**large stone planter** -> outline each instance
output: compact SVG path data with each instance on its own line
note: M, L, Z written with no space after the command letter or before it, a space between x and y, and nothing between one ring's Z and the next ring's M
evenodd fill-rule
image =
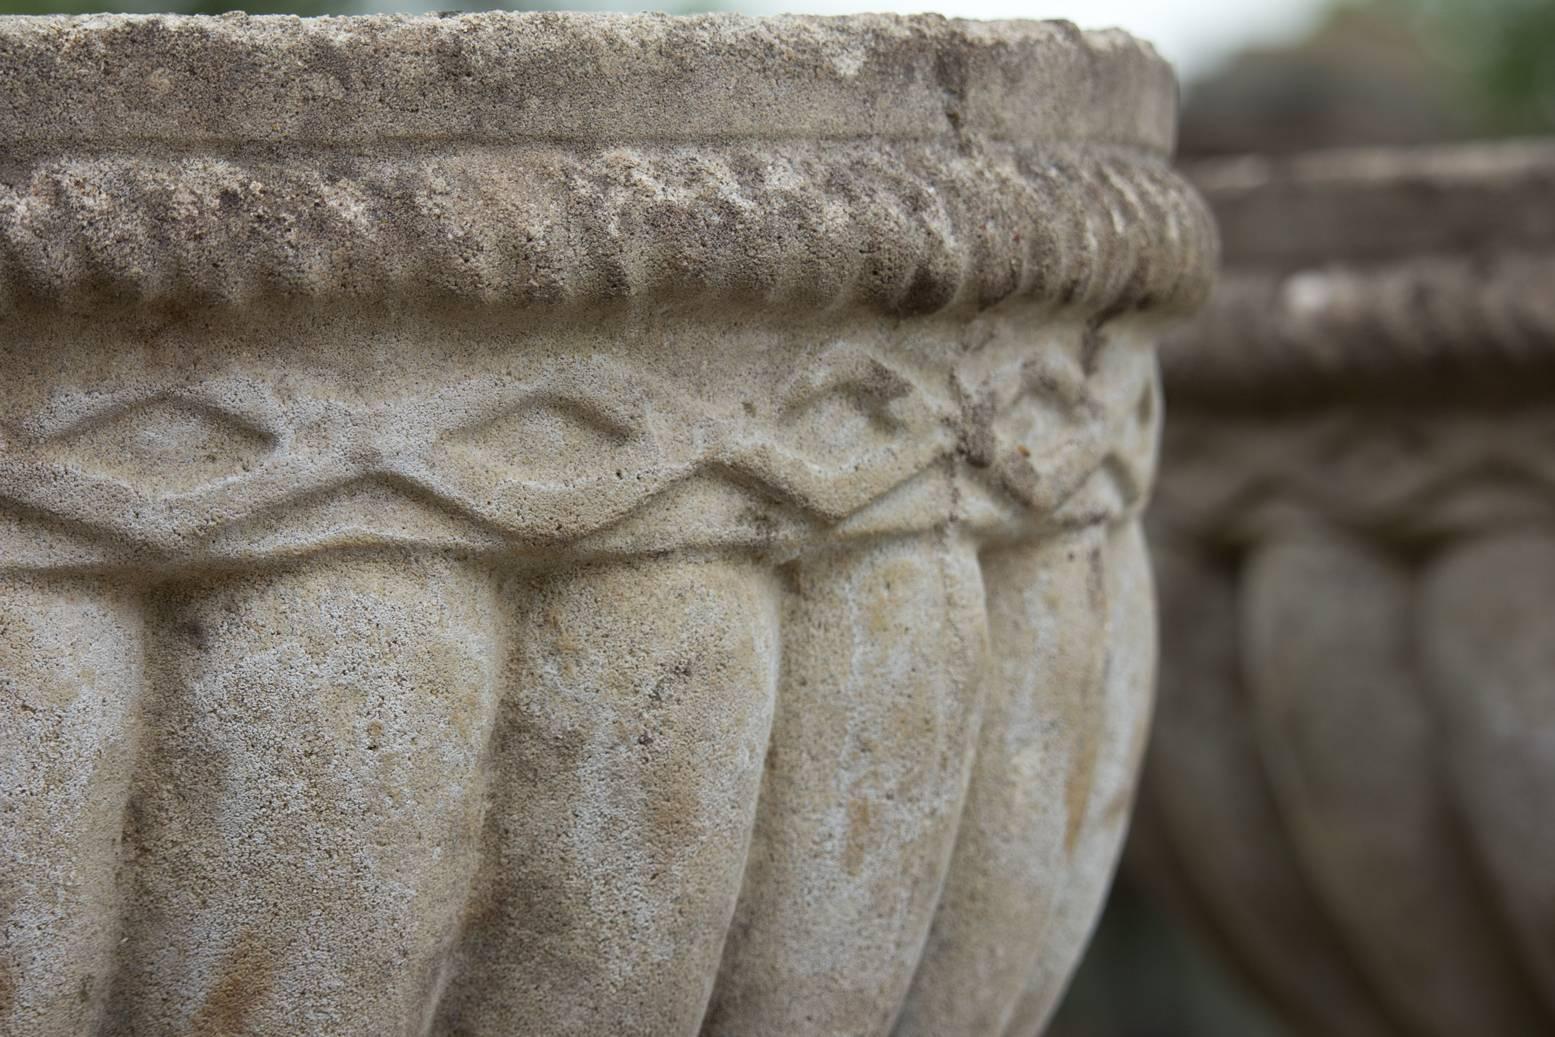
M1204 321L1164 350L1169 421L1159 502L1152 519L1163 612L1162 698L1134 847L1138 871L1194 913L1306 1034L1512 1037L1555 1032L1555 490L1555 142L1414 152L1314 155L1284 162L1232 161L1196 173L1224 227L1228 270Z
M435 19L0 20L0 818L0 1031L22 1035L514 1035L994 1035L1035 1030L1084 941L1124 824L1154 668L1151 589L1136 517L1151 479L1158 415L1151 340L1163 316L1204 294L1214 242L1207 214L1165 165L1175 102L1166 66L1127 37L1041 24L496 16Z

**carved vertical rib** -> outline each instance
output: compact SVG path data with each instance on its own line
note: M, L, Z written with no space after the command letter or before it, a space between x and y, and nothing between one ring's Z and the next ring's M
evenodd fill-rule
M776 718L746 877L714 1000L702 1032L709 1037L742 1037L763 1033L859 1037L888 1033L923 947L953 845L980 717L979 671L987 644L983 592L972 546L939 536L878 542L827 553L794 564L784 603L784 664Z
M1424 577L1420 623L1428 692L1438 712L1462 819L1489 874L1503 920L1513 933L1547 1000L1543 1030L1555 1030L1555 938L1555 832L1549 822L1555 800L1555 614L1550 607L1550 594L1555 588L1555 539L1548 534L1524 533L1496 537L1464 546L1437 563Z
M1123 656L1149 648L1116 640L1125 630L1102 630L1114 612L1122 616L1138 602L1119 610L1117 595L1148 593L1148 587L1124 586L1114 570L1120 558L1105 529L1096 527L1063 539L1001 550L983 558L991 635L985 718L965 814L944 895L925 954L896 1031L899 1037L1001 1032L1035 970L1068 970L1083 939L1060 931L1061 897L1098 898L1111 863L1092 860L1095 801L1114 796L1110 724L1122 722L1127 739L1138 704L1115 701L1106 684L1137 665ZM1073 887L1088 866L1101 869L1097 890ZM1121 831L1121 814L1104 823Z
M707 1004L743 872L771 720L778 665L778 620L771 574L744 563L660 557L515 581L506 598L517 624L501 719L494 742L494 796L485 839L488 864L472 909L461 973L445 999L439 1033L669 1037L694 1034Z
M110 1034L324 1033L368 1037L425 1032L477 861L482 797L480 769L496 703L496 614L488 578L452 562L399 557L380 560L341 560L283 574L247 576L167 590L156 598L147 762L138 784L130 829L137 889L120 962Z
M1421 1034L1529 1034L1543 1031L1535 1004L1478 901L1475 878L1461 853L1433 757L1437 743L1422 696L1411 628L1413 586L1402 566L1358 544L1334 539L1276 542L1262 549L1245 571L1243 646L1262 746L1277 795L1288 816L1303 860L1365 969L1400 1017Z
M1233 956L1293 1019L1304 1021L1307 1031L1340 1037L1379 1037L1396 1031L1380 1014L1325 910L1294 861L1296 856L1273 796L1254 737L1237 642L1238 625L1236 575L1229 562L1222 568L1194 549L1155 543L1154 562L1160 588L1162 642L1170 647L1161 661L1160 704L1140 799L1160 818L1154 833L1171 859L1181 861L1182 897L1199 906L1236 949ZM1169 866L1152 858L1146 870Z
M125 808L132 770L142 669L141 621L137 607L124 597L95 583L18 577L0 579L0 1033L44 1037L79 1037L96 1031L111 978L113 946L118 942L120 895L116 881Z
M1080 721L1093 726L1094 757L1083 795L1066 782L1068 825L1057 899L1050 920L1041 928L1036 948L1036 974L1021 997L1004 1031L1012 1035L1039 1034L1044 1030L1094 929L1121 851L1152 711L1157 653L1156 618L1153 582L1143 533L1137 521L1097 531L1103 544L1095 557L1104 613L1099 644L1105 652L1099 689Z

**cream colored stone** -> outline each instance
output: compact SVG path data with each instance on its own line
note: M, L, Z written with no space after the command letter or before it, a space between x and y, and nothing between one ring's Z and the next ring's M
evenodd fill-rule
M1555 600L1555 280L1555 144L1518 144L1226 162L1195 171L1226 226L1227 274L1202 322L1171 341L1163 354L1171 416L1154 519L1165 615L1161 721L1154 740L1134 864L1209 928L1305 1033L1516 1036L1555 1030L1555 977L1548 936L1555 921L1555 851L1544 834L1555 777L1555 661L1549 616Z
M432 1034L995 1037L1040 1026L1085 940L1124 828L1153 667L1152 602L1137 519L1152 480L1159 416L1152 342L1166 319L1205 295L1216 243L1205 210L1166 166L1175 102L1166 65L1127 37L1049 23L498 15L422 18L0 19L0 328L0 1032L28 1037Z

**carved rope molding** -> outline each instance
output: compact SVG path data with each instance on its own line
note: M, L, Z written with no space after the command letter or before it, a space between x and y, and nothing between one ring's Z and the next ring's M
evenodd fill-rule
M1334 397L1409 404L1478 396L1507 401L1536 399L1555 371L1555 292L1555 251L1501 249L1472 254L1440 253L1377 266L1360 266L1341 262L1288 272L1231 271L1216 285L1214 303L1191 330L1169 335L1162 348L1163 375L1173 398L1187 408L1235 409L1257 404L1276 409L1311 407Z
M49 156L0 182L0 306L27 300L81 306L115 298L188 304L243 302L272 296L367 297L406 291L455 299L536 303L691 298L829 307L854 303L901 316L1028 297L1100 316L1142 308L1191 309L1203 299L1214 260L1214 233L1197 196L1156 157L1102 145L1019 148L988 141L962 151L944 142L776 141L750 145L474 146L428 141L425 156L384 158L342 149L277 163L231 154Z

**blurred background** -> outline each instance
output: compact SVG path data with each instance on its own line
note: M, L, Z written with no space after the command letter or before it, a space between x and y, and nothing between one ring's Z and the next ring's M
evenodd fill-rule
M332 14L466 10L660 10L683 13L730 9L753 14L929 11L971 18L1066 18L1085 27L1118 26L1153 42L1177 68L1185 96L1179 153L1184 160L1247 152L1284 153L1327 147L1408 144L1555 133L1555 0L1192 0L831 0L649 0L534 0L510 5L452 0L8 0L0 0L0 13L37 14L103 11L218 13L239 7L251 13ZM1206 952L1197 936L1154 908L1125 875L1118 884L1091 949L1049 1037L1295 1037L1262 1011L1228 968Z

